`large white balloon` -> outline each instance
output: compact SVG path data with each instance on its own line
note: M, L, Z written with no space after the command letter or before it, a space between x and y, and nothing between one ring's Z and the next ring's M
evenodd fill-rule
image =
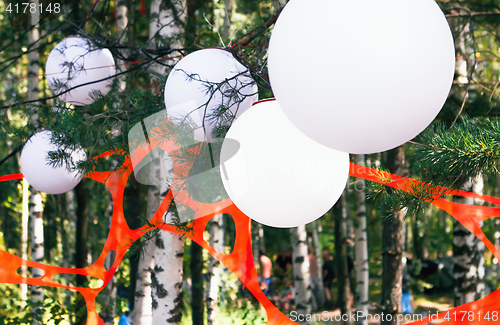
M46 67L47 80L51 89L56 95L61 94L59 98L68 103L79 106L83 106L93 103L92 94L98 91L104 95L108 93L110 85L112 81L109 79L76 88L66 93L61 93L76 86L106 78L112 76L116 73L114 60L110 51L106 49L98 48L89 40L81 37L68 37L56 45L51 51L47 60Z
M306 224L320 217L332 207L343 192L348 178L349 166L349 155L324 146L310 139L297 129L286 117L275 100L259 102L237 119L227 133L226 139L236 140L227 143L224 141L221 152L221 175L224 187L230 198L241 211L254 220L266 225L276 227L294 227ZM234 145L235 141L239 142L239 149Z
M164 94L167 113L174 123L179 124L189 122L189 126L195 130L194 138L198 141L213 141L212 132L219 127L229 126L233 120L250 107L258 98L256 85L247 68L237 61L229 51L213 48L196 51L186 56L175 65L167 80ZM220 107L224 107L225 113L217 120L215 114ZM225 79L227 82L218 87Z
M48 164L49 161L47 156L48 152L58 150L58 147L50 142L52 135L52 131L42 131L32 136L25 145L22 151L20 162L22 172L29 184L39 191L51 194L59 194L64 193L76 187L83 177L83 174L76 171L68 172L66 162L58 167L53 167ZM71 160L75 163L86 159L86 152L81 148L71 152Z
M269 77L274 94L288 118L303 132L316 141L332 148L352 153L372 153L388 150L404 143L423 131L436 116L444 104L452 84L455 65L454 45L451 31L444 15L434 0L364 0L356 1L334 0L291 0L280 14L271 36L268 54Z

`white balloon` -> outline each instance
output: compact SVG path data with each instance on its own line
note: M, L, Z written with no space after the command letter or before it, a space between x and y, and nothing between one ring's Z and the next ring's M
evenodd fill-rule
M106 78L116 74L115 63L111 52L107 49L97 48L90 40L79 37L68 37L56 45L49 55L46 65L47 80L52 91L57 95L67 90L76 86ZM98 82L76 88L59 96L60 99L70 104L81 106L88 105L94 102L90 95L99 90L104 95L108 93L112 80L108 79L103 81Z
M222 49L211 48L197 51L186 56L175 65L166 82L164 95L167 112L175 124L186 123L195 130L195 140L200 141L207 141L212 142L214 138L212 133L217 126L229 126L235 117L236 118L258 100L257 87L247 68L237 61L230 52ZM215 113L221 105L228 109L218 124L213 118ZM228 83L217 89L218 84L227 79Z
M399 146L417 135L427 127L436 116L444 104L452 84L455 66L454 44L451 31L444 15L434 0L365 0L355 1L333 0L291 0L280 14L271 36L268 52L268 61L270 81L274 94L288 118L302 131L317 142L338 150L353 153L371 153L383 151Z
M221 175L224 187L230 198L241 211L254 220L266 225L276 227L294 227L311 222L325 214L337 201L345 188L349 171L349 155L324 146L310 139L297 129L286 117L275 100L260 101L238 118L227 132L226 139L236 140L228 143L224 141L221 152ZM239 142L239 150L234 145L235 141Z
M52 135L52 131L42 131L32 136L27 142L22 150L20 162L22 172L29 184L39 191L51 194L59 194L67 192L76 187L83 177L82 173L78 171L74 171L68 172L66 162L58 167L53 167L48 164L49 161L47 155L49 151L54 151L59 148L50 142ZM71 158L74 163L86 159L86 153L81 147L71 153Z

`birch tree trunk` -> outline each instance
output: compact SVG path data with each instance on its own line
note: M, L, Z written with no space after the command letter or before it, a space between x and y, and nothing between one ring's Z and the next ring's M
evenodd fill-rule
M75 260L75 268L85 268L88 264L88 256L89 252L88 245L88 227L89 211L87 203L87 194L85 188L85 180L82 180L75 188L75 195L77 204L76 209L76 221ZM86 287L88 284L88 280L87 276L81 275L76 275L76 285L79 287ZM77 302L77 311L80 309L85 309L85 302L82 296L79 295ZM83 313L81 318L77 319L76 324L82 325L86 324L87 313Z
M252 249L253 257L255 266L258 267L260 266L260 251L259 253L260 245L260 230L263 226L261 224L253 220L251 221Z
M356 313L362 313L363 317L358 317L356 320L356 325L367 325L368 323L365 315L368 315L368 307L369 299L368 295L369 291L369 262L367 242L366 219L366 207L365 180L361 178L357 178L354 184L354 192L356 208L355 246L356 256L356 293L355 297L356 303ZM364 154L354 155L355 163L362 166L365 165Z
M382 278L382 289L381 302L384 314L391 315L392 318L386 317L381 325L400 325L396 315L402 312L402 286L403 264L402 258L403 254L403 226L406 209L399 210L401 211L396 211L392 218L384 218L383 222L382 265L383 269ZM387 154L387 164L391 173L401 175L405 175L405 161L404 148L401 146L391 150Z
M144 255L139 262L137 274L136 288L134 294L134 307L130 315L131 322L132 324L151 325L153 324L152 319L152 305L151 282L151 272L153 271L154 263L154 253L156 246L153 241L149 241L146 246ZM148 216L151 215L149 207L151 204L148 199Z
M152 286L152 274L155 263L154 259L156 248L156 244L151 240L147 242L144 254L139 261L136 279L136 283L134 297L134 307L130 316L131 324L153 325L153 316L152 307L153 303ZM160 186L154 185L150 185L148 193L147 217L150 221L159 207L161 202L161 190ZM149 184L156 184L158 179L161 181L162 174L160 157L153 154L158 151L153 151L149 168Z
M292 251L292 258L294 282L295 298L296 310L298 315L302 314L304 315L311 314L311 309L312 297L309 267L310 269L308 254L306 226L304 225L298 227L290 228ZM306 325L312 325L311 321L304 320L296 323Z
M224 0L225 12L225 16L222 35L224 40L226 40L230 38L231 37L230 32L231 23L232 9L233 0Z
M63 247L74 247L74 242L73 240L74 236L71 231L72 230L76 229L75 221L76 219L75 198L74 189L66 193L64 198L66 213L67 218L61 220L62 236L61 236ZM65 297L65 304L68 310L68 313L70 325L73 325L73 317L70 306L71 306L71 299L74 293L72 290L67 289ZM73 250L69 250L63 249L63 267L70 268L72 263L74 252ZM70 284L69 278L69 274L65 273L64 278L66 282L66 286ZM69 227L70 231L67 231Z
M34 262L43 263L44 254L43 219L43 206L41 194L35 191L31 197L33 206L31 216L32 242L32 259ZM37 286L33 286L31 293L33 303L43 302L44 298L44 292L42 287ZM43 276L44 272L38 268L33 268L31 273L32 273L33 278L39 278ZM43 315L43 309L35 308L34 313ZM32 324L41 325L42 323L34 319L33 318Z
M312 235L314 251L316 259L317 275L317 282L315 285L317 286L316 293L317 291L318 309L323 308L326 299L325 294L325 290L323 280L323 273L322 269L323 261L321 250L321 244L319 238L319 233L318 229L322 222L318 219L312 223Z
M32 251L32 260L36 262L43 262L44 252L43 221L42 217L43 215L42 196L33 188L31 195L31 200L34 205L32 209L31 217ZM37 50L29 52L28 61L28 77L28 100L37 100L39 97L39 77L33 77L39 75L39 53ZM39 14L37 10L32 14L30 14L29 25L34 27L29 30L28 35L28 44L35 44L39 39L39 30L38 26L39 20ZM42 288L34 285L32 291L32 302L43 302L44 298L44 293ZM39 128L39 115L37 111L31 112L30 122L35 130ZM43 273L42 269L33 268L32 273L32 277L41 277ZM31 1L38 9L38 0ZM42 324L36 320L33 319L32 324ZM43 310L35 309L34 312L38 313Z
M165 231L158 232L155 244L156 248L154 257L155 265L151 275L153 320L153 324L180 324L182 316L183 304L183 294L182 290L183 280L183 259L185 238L179 235ZM160 192L160 202L165 197L171 181L173 177L173 167L170 155L164 154L160 156L161 165L160 172L161 185ZM164 217L165 224L174 224L174 218L175 216L173 212L167 212ZM200 294L203 298L203 288Z
M201 246L194 242L192 242L191 247L190 265L192 286L191 287L191 296L192 318L192 325L204 325L204 315L205 311L204 304L203 271L204 260L203 259L203 250Z
M209 255L208 274L208 278L205 295L207 311L207 325L213 325L217 319L218 311L217 307L218 301L218 294L220 286L220 279L219 264L218 260ZM219 228L220 219L223 219L223 215L215 215L210 222L210 235L209 244L223 254L223 246L221 251L219 233L224 231Z
M106 325L113 325L116 312L116 300L117 288L116 286L117 278L116 273L110 280L106 286L106 292L104 295L105 307L100 315L105 324ZM126 30L128 23L128 19L127 14L128 10L127 5L125 0L118 0L115 2L116 6L116 24L117 32L120 42L126 42ZM108 271L111 268L115 258L116 253L114 251L110 251L105 261L105 266ZM113 219L113 200L110 200L108 208L109 212L108 224L108 232L111 227ZM124 75L118 77L120 93L124 91L126 86ZM121 98L116 98L113 104L113 109L117 111L121 109L119 108L124 104ZM117 123L112 126L113 137L115 138L120 135L120 125ZM117 60L117 73L121 72L126 69L122 60ZM113 168L116 168L116 163L113 163Z
M335 244L338 286L338 302L340 309L342 315L349 314L352 305L351 300L350 278L348 272L348 258L347 235L347 208L346 195L347 191L344 192L335 206L334 210L335 220ZM347 320L343 320L343 324L348 325L352 324L350 316Z
M177 234L161 231L157 236L155 244L154 261L155 265L151 273L151 288L153 324L179 324L181 320L183 305L182 287L184 238ZM161 0L154 0L151 5L150 16L151 21L149 30L150 42L154 47L169 42L170 48L180 48L183 43L184 33L183 24L186 20L187 9L185 0L171 0L163 9ZM162 155L160 165L161 182L158 202L162 201L168 189L167 174L171 167L171 158L167 155ZM163 78L166 71L163 66L155 64L150 71L153 78ZM174 224L174 214L170 212L164 216L164 222L168 224Z
M22 226L21 245L22 256L23 262L28 260L28 239L29 217L29 185L26 179L23 177L22 184L23 189L22 202L22 219L21 228ZM27 302L28 296L28 287L25 283L21 285L21 299L25 302ZM21 275L26 278L27 275L27 267L24 262L21 269Z
M485 285L483 281L485 272L484 261L484 244L459 222L454 220L453 238L454 274L455 283L454 296L454 302L456 306L475 301L485 296ZM468 184L465 185L464 190L471 191L478 194L482 194L483 182L482 175L474 179L470 180ZM460 198L455 201L465 204L472 204L481 205L482 201L470 198Z

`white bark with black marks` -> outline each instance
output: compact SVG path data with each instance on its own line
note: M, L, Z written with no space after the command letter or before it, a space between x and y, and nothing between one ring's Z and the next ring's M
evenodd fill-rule
M151 272L153 271L154 263L154 253L156 246L153 241L149 241L146 247L144 255L139 262L137 276L136 289L134 295L134 308L130 314L131 324L151 325L153 324L152 311L151 279Z
M26 179L23 177L22 184L23 189L22 200L22 220L21 225L22 229L21 242L21 248L23 263L21 270L21 275L26 278L27 274L27 267L24 262L28 260L28 239L29 217L29 185ZM27 301L28 287L25 283L21 285L21 299L25 302Z
M485 291L484 276L485 272L484 261L484 253L485 245L473 234L461 224L454 219L453 239L454 273L455 284L454 297L455 306L457 306L477 300L485 296ZM464 186L464 190L468 191L472 191L477 194L482 194L483 182L482 175L474 179ZM471 204L481 205L482 201L470 198L459 198L455 201L465 204Z
M312 299L312 295L309 269L310 267L308 255L307 238L307 234L305 225L293 228L290 228L292 251L293 249L292 258L295 296L295 302L297 314L311 314ZM305 320L297 323L303 325L312 325L311 321Z
M155 241L156 247L154 255L154 259L155 265L151 274L151 287L153 320L153 324L180 324L182 316L183 304L183 295L182 291L183 277L183 262L185 238L177 234L165 231L160 231L157 236ZM160 156L160 176L161 184L159 202L163 200L170 186L173 176L173 168L172 161L169 155L165 153ZM167 224L174 224L174 218L175 216L173 212L167 212L163 218L163 222Z
M31 219L32 261L39 263L43 263L44 253L44 241L43 210L42 195L34 190L31 197L33 206L32 205ZM44 298L44 294L43 287L33 285L31 293L31 299L33 303L39 302L43 302ZM32 278L41 278L44 274L44 270L37 268L32 268ZM38 325L43 323L33 320L31 324Z
M321 246L319 238L319 232L318 228L322 225L320 219L316 219L312 224L312 232L313 242L316 260L317 266L316 264L317 270L317 284L318 288L316 289L318 301L318 307L323 307L326 299L325 294L325 290L323 280L323 273L322 269L323 261L321 250Z
M361 178L356 178L354 185L354 192L356 208L355 248L356 254L356 294L355 298L356 304L356 312L360 312L363 316L368 314L368 309L369 299L368 295L369 289L369 263L367 243L366 218L366 205L365 180ZM364 154L360 154L358 155L354 155L354 162L359 165L363 166L365 165ZM367 325L368 323L366 317L360 317L356 319L356 325Z
M31 196L31 200L33 204L31 215L32 258L36 262L43 262L44 253L43 220L43 208L41 195L34 189L32 189ZM35 100L39 99L39 61L40 59L38 50L30 51L28 58L28 100ZM30 14L30 27L35 26L28 31L28 43L36 45L39 39L39 30L38 26L39 20L39 13L36 9L34 14ZM32 302L40 302L44 300L44 293L43 288L34 285L31 292L31 298ZM39 114L37 110L31 111L30 122L35 130L39 128ZM44 273L40 268L32 268L32 277L41 277ZM32 0L31 3L34 3L36 8L38 8L39 0ZM33 319L32 324L42 324Z
M213 325L218 315L218 310L217 306L218 302L218 296L220 285L220 264L217 259L209 255L208 274L208 280L206 286L206 294L205 292L207 311L207 325ZM210 234L209 245L223 254L223 248L222 251L219 243L220 237L219 233L224 231L223 229L219 229L219 221L224 216L219 214L214 216L210 222Z
M151 239L147 244L144 254L139 262L137 273L136 289L134 295L134 308L130 316L132 324L153 325L152 300L152 292L151 288L152 280L151 274L155 265L154 260L156 245ZM151 220L160 205L161 190L160 186L150 185L148 192L147 219ZM151 154L151 160L149 174L149 184L155 184L157 180L161 178L161 169L160 158L154 155L157 151L153 151Z

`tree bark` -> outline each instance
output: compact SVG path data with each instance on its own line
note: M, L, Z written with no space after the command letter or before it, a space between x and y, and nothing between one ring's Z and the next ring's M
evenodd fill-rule
M182 291L183 279L183 259L185 238L177 234L161 231L156 238L156 248L154 258L155 266L151 275L153 319L153 324L162 324L166 322L172 324L180 324L182 316L183 304L183 295ZM171 159L167 153L160 156L161 166L160 170L161 188L159 203L166 195L170 183L173 178L173 167ZM167 212L164 216L164 223L173 225L175 216L173 212ZM203 291L201 291L201 297L203 297Z
M153 241L149 241L146 246L144 256L140 258L137 269L136 283L134 293L134 307L130 315L131 322L132 324L151 325L153 324L152 317L152 305L151 282L151 272L153 271L154 263L154 253L156 246ZM149 209L150 201L148 200L148 213ZM147 214L150 216L151 212Z
M230 38L231 37L230 32L231 22L232 10L232 6L233 0L224 0L225 11L224 20L223 31L222 35L224 40L226 40Z
M75 268L85 268L88 263L88 226L89 212L87 200L87 195L85 187L85 180L82 180L75 188L75 194L77 203L76 212L76 224L75 261ZM83 275L76 275L76 285L79 287L86 287L88 284L87 276ZM81 318L76 320L76 324L82 325L86 324L86 320L87 316L86 313L81 313L77 311L77 315L82 314ZM85 309L85 302L81 296L78 296L77 309Z
M152 286L152 274L155 263L154 258L157 245L150 239L146 245L144 254L140 259L138 264L135 289L134 294L134 307L130 316L132 324L153 325L153 316L152 307L153 303ZM159 207L161 202L161 190L160 186L154 185L150 185L148 192L147 217L150 221ZM149 174L149 183L154 184L162 177L160 157L154 155L155 151L153 151L151 159Z
M184 242L184 238L178 235L164 231L160 231L156 238L154 253L154 267L151 273L152 324L162 324L166 323L179 324L181 320L183 306L182 285ZM162 6L162 0L153 0L151 4L150 15L149 44L154 48L165 45L174 48L182 47L184 35L183 23L186 16L186 0L172 0ZM172 166L170 157L165 154L160 157L159 168L151 173L159 172L160 189L154 193L157 208L166 195L168 188L167 174ZM153 64L149 70L152 78L164 78L166 70L161 64ZM164 215L164 222L168 224L174 224L172 211Z
M76 214L77 219L76 224L75 263L75 268L84 268L87 266L88 248L88 224L89 212L87 200L87 193L85 187L85 179L75 187L75 194L77 203ZM76 280L77 286L81 287L85 287L88 281L87 277L83 275L77 275Z
M33 190L31 198L32 200L31 227L32 241L32 259L34 262L43 263L44 254L43 217L43 206L41 194ZM43 302L44 298L44 292L42 287L37 286L33 286L31 293L33 303ZM43 276L44 272L38 268L32 268L32 278L39 278ZM35 308L34 313L43 315L43 309ZM34 317L32 324L43 324Z
M62 235L61 238L63 247L71 247L75 244L74 241L74 236L71 230L75 231L76 227L75 221L76 219L75 198L74 189L66 193L63 200L64 204L66 218L61 220ZM74 292L68 289L67 288L65 298L65 305L68 310L69 318L70 325L73 325L73 314L70 307L72 303L71 300L73 296ZM73 260L74 250L69 250L63 249L63 267L70 268ZM69 274L65 273L64 277L66 285L70 285Z
M356 254L356 282L357 282L355 299L356 301L356 313L362 313L363 317L358 317L356 321L356 325L367 325L368 323L366 317L368 313L369 295L369 263L366 224L366 205L365 180L361 178L357 178L354 184L354 192L356 208L355 246ZM362 166L365 165L364 154L354 155L355 163Z
M259 267L260 263L260 251L259 253L260 245L260 237L259 230L260 232L259 226L260 224L260 228L263 228L261 224L252 220L251 223L252 244L252 250L254 262L255 267Z
M103 294L106 307L103 310L100 315L106 325L113 325L116 312L116 298L117 290L116 283L118 279L115 274L110 280L106 286L106 290ZM128 19L127 14L128 10L125 0L118 0L115 2L116 8L116 26L118 36L121 42L126 42L126 30L128 23ZM107 258L105 267L109 270L112 266L116 253L111 250ZM108 220L109 224L108 229L109 230L113 221L113 202L111 199L108 204L109 216ZM121 98L116 98L113 104L113 109L120 112L120 108L125 104ZM123 75L118 77L118 81L120 92L124 91L126 87L125 76ZM119 136L121 132L119 123L115 123L112 127L113 139ZM117 73L121 72L126 69L122 60L117 60ZM116 164L114 161L111 168L116 168Z
M26 179L23 177L22 184L23 189L22 202L22 220L21 225L22 229L21 240L21 247L22 257L23 261L28 261L28 239L29 217L29 185ZM25 303L28 298L28 287L25 283L21 285L21 298ZM26 278L27 275L27 267L24 262L21 270L21 275Z
M196 242L192 242L191 247L191 261L190 259L191 279L192 283L191 290L192 324L195 325L204 325L204 317L205 309L204 307L203 268L204 263L203 258L203 249Z
M347 226L347 211L346 192L345 190L334 208L335 222L334 233L335 231L335 245L337 273L338 297L338 303L342 315L349 314L352 306L351 298L350 279L348 269ZM353 325L350 317L345 321L344 319L342 323L346 325Z
M382 288L381 303L385 315L391 315L392 319L386 317L381 325L399 325L397 318L397 314L402 312L402 286L403 264L402 258L404 242L403 241L403 225L406 209L403 209L398 211L394 211L392 218L384 218L383 222L382 265L383 269L382 278ZM392 150L387 153L387 164L391 173L399 175L406 175L404 148L401 146ZM391 189L388 189L389 194Z
M214 324L218 314L218 294L220 286L220 273L218 260L209 255L208 278L205 296L207 308L207 325L212 325ZM210 222L210 235L209 244L219 252L223 253L223 247L220 243L220 233L223 233L223 229L220 228L220 219L223 219L223 215L215 215Z
M293 251L292 256L294 281L295 299L297 314L310 314L311 312L312 294L311 289L309 268L310 268L308 255L307 236L305 225L293 228L290 228L291 239L291 243ZM299 320L298 324L307 325L312 325L312 322L307 320L300 322Z
M322 255L321 244L319 238L319 233L318 229L322 222L318 219L312 223L312 235L314 251L316 259L317 275L316 284L317 288L316 290L317 294L317 298L318 308L319 309L323 308L326 299L325 294L325 290L323 280L323 273L322 269L323 261Z
M482 298L485 294L485 285L483 281L485 272L484 263L484 244L459 222L454 219L453 240L453 255L455 263L453 268L455 281L454 298L454 303L456 307ZM471 180L464 186L464 190L471 191L478 194L482 194L483 180L481 175L477 178ZM455 201L465 204L474 204L479 205L483 202L470 198L459 198Z
M183 304L183 296L182 292L183 278L183 270L184 238L177 234L161 231L157 237L156 241L155 262L155 266L151 275L153 319L153 324L180 324L182 316ZM173 224L173 214L169 212L166 216L165 224Z
M42 217L43 215L42 196L34 189L32 189L31 200L34 205L32 209L31 217L32 251L32 260L36 262L43 262L44 252L43 221ZM39 51L31 51L28 56L28 89L28 100L37 100L39 97L39 90L38 86L39 82ZM39 39L39 30L38 26L39 20L39 14L37 10L35 13L29 15L29 26L35 26L28 31L28 44L35 44ZM32 298L32 302L43 302L44 298L43 288L34 285L31 292ZM37 110L31 112L30 118L30 122L36 131L39 127L39 115ZM32 268L32 277L41 277L43 273L42 269ZM38 9L38 0L29 1L34 4ZM34 318L32 324L40 324L42 323ZM33 313L38 314L41 310L35 308Z

